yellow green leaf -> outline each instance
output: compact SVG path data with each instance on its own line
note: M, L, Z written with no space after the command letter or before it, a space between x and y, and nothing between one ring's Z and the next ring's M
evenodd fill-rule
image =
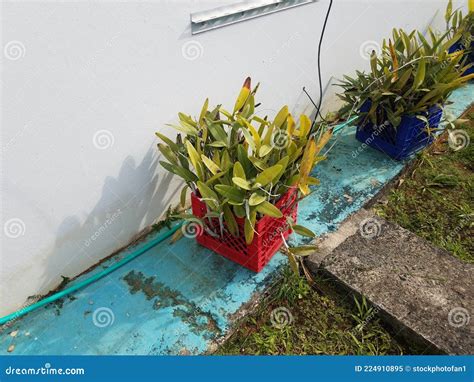
M306 138L310 130L311 124L309 117L304 114L303 113L300 117L300 125L299 134L300 138Z
M170 139L164 135L158 132L155 132L155 135L160 138L163 142L170 146L173 151L176 152L180 149L179 148L177 144Z
M255 182L261 184L259 185L264 186L273 181L273 179L277 177L283 167L280 165L274 165L264 170L259 174L257 176L255 180Z
M170 162L174 164L178 164L178 159L176 155L170 147L164 144L160 143L157 144L158 148L165 158Z
M246 176L245 171L241 163L237 161L237 162L234 163L233 172L233 176L236 177L246 180Z
M306 145L301 162L300 167L300 178L299 183L303 185L307 184L307 179L313 166L314 160L316 153L316 144L314 139L310 139Z
M316 178L312 177L308 177L307 180L307 184L312 185L318 185L320 184L320 180Z
M218 208L219 204L219 200L217 194L209 187L204 183L200 181L197 182L198 189L200 193L202 198L205 202L211 209L215 210Z
M243 134L246 141L253 152L255 152L257 149L256 144L251 134L247 128L242 126L241 130Z
M213 175L216 175L217 173L221 171L221 170L217 164L209 158L207 157L203 154L201 154L201 158L206 167L208 168Z
M308 237L313 238L316 236L311 230L303 226L299 225L292 225L292 227L291 227L293 231L300 235Z
M200 180L204 180L204 171L202 165L201 159L198 153L194 147L190 142L186 140L186 147L188 152L189 158L195 169L197 175Z
M299 276L299 269L297 261L294 255L291 251L292 250L288 250L286 253L289 261L290 266L295 274Z
M180 195L180 203L182 207L185 207L186 201L187 191L188 187L186 184L182 189Z
M227 226L227 227L233 236L237 236L239 232L238 227L238 225L235 219L235 217L229 205L227 203L223 205L223 209L224 219Z
M296 125L294 120L291 114L288 114L287 121L287 131L289 136L291 137L293 134L295 130Z
M286 121L289 114L288 107L286 104L285 106L283 106L277 114L275 118L273 123L277 128L281 128L285 121Z
M262 145L259 150L258 153L258 155L262 158L264 157L271 152L272 148L271 146L267 145Z
M250 94L250 77L248 77L244 83L244 84L236 100L233 113L235 114L238 111L242 109L246 102Z
M398 70L399 64L398 66L398 61L394 47L392 43L391 39L389 39L389 48L392 61L392 67L393 77L391 81L392 83L396 81L398 78Z
M232 179L233 183L240 187L241 188L246 190L250 190L251 188L251 187L250 183L246 180L239 177L233 177Z
M184 123L184 125L181 120L181 126L180 126L173 124L166 124L166 126L169 126L175 129L185 133L185 134L190 135L196 136L198 135L198 131L193 127L190 125Z
M449 0L447 5L445 15L444 15L446 23L448 23L450 19L452 12L452 0Z
M245 219L244 228L244 232L247 245L249 245L252 243L254 236L254 232L255 234L254 228L256 220L256 212L253 208L250 211L250 221L248 217Z
M249 199L249 204L250 206L254 206L258 205L266 200L266 196L258 194L259 193L252 193L252 194Z
M200 116L199 119L199 123L202 124L206 115L208 108L209 100L207 97L206 99L201 110Z
M425 76L425 67L426 67L424 58L421 58L418 65L417 70L412 88L414 90L415 90L423 83Z
M256 206L256 210L260 213L272 217L279 218L283 216L282 212L275 206L272 204L266 201L265 201L260 204Z
M292 247L291 246L290 251L295 255L299 257L304 257L312 254L317 250L317 246L313 245L302 245L304 246Z
M236 187L220 184L219 184L214 187L217 192L226 198L233 202L238 204L242 204L244 200L245 194L244 192Z
M326 130L323 134L319 140L316 145L315 151L315 155L318 155L320 152L328 142L332 136L332 130Z

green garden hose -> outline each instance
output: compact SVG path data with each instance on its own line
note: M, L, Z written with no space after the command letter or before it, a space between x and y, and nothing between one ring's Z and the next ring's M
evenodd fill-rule
M6 316L0 318L0 326L10 321L18 318L41 307L57 300L90 284L104 277L147 251L169 237L182 226L183 222L180 222L173 226L168 230L160 234L154 239L131 253L123 259L100 272L80 282L75 285L56 293L29 306L25 307Z

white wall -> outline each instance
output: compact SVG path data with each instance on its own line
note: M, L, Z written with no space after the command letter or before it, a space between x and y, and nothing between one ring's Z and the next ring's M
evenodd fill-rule
M128 243L135 234L152 223L175 198L179 184L161 169L157 161L155 130L173 134L164 124L175 120L178 110L197 114L206 96L213 104L221 102L231 108L244 78L248 75L261 83L259 99L270 114L285 103L299 112L310 105L301 90L304 85L313 95L317 94L316 50L321 26L328 2L322 1L194 36L190 34L189 14L236 1L178 1L10 2L2 2L1 142L2 152L2 237L0 299L2 316L22 306L28 296L45 293L59 284L62 275L72 277ZM324 41L322 64L324 81L368 65L359 50L388 35L393 26L425 29L438 8L444 14L445 1L335 1Z

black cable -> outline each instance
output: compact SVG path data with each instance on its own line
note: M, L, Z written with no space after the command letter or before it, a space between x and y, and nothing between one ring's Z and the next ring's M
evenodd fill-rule
M321 114L320 110L322 102L322 96L323 96L322 92L323 90L321 72L321 48L326 27L329 16L333 2L333 0L330 1L325 18L318 46L318 69L319 91L319 99L317 108L315 116L313 120L311 129L312 131L318 116L325 122L327 122ZM303 88L304 92L306 90ZM315 103L311 100L313 104Z

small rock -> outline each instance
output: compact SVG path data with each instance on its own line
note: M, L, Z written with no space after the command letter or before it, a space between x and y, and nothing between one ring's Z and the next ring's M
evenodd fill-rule
M89 305L93 305L95 303L91 300L87 303L89 303Z
M10 336L15 337L16 337L17 333L18 335L18 330L16 330L12 332L11 331Z
M10 345L7 350L9 352L13 352L14 348L15 350L15 345Z
M29 336L30 334L30 332L26 332L25 335L25 336Z
M343 195L346 200L348 203L352 203L353 199L350 195L346 194Z

